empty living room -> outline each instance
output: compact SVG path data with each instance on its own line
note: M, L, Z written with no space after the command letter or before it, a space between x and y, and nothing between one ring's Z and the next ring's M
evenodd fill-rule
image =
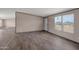
M79 9L77 8L0 8L0 50L79 50Z

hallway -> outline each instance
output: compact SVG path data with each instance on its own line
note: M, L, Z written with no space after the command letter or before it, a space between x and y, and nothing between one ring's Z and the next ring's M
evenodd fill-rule
M10 50L78 50L79 48L79 44L77 44L73 42L60 37L53 34L51 34L47 32L42 31L36 32L21 33L15 33L15 29L13 28L9 28L7 29L0 29L0 49L3 50L7 49Z

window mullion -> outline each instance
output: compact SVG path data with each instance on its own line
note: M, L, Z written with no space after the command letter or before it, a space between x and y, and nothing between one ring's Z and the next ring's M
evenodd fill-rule
M61 25L62 23L61 28L62 32L63 30L63 25L64 27L63 22L63 16L61 16Z

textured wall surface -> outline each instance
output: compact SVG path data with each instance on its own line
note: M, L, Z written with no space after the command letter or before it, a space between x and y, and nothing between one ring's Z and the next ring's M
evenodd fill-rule
M15 27L15 19L9 19L5 20L5 26L8 27Z
M6 28L15 27L15 19L14 18L12 19L0 19L1 22L0 25L1 28Z
M43 18L38 16L31 15L26 13L18 12L16 12L16 32L26 32L35 31L39 31L43 30Z

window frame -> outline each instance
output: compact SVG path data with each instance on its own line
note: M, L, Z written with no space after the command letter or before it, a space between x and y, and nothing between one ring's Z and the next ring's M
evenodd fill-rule
M61 31L62 29L62 16L60 14L59 16L55 16L54 19L54 24L55 22L54 27L55 29ZM57 26L55 19L56 21L55 17L58 17L56 18L61 17L61 24L60 27L61 25L61 30L57 29L56 28L56 24Z
M61 26L61 30L59 30L57 31L62 31L68 33L70 33L72 32L68 32L64 31L64 27L63 20L64 22L63 16L68 15L73 15L73 22L74 20L73 25L73 32L71 33L75 33L74 32L74 27L75 19L74 21L75 18L74 13L70 13L72 14L66 14L62 15L54 16L54 22L55 24L54 25L55 30L57 30L55 27L56 24L55 21L55 17L61 16L61 21L62 25Z

